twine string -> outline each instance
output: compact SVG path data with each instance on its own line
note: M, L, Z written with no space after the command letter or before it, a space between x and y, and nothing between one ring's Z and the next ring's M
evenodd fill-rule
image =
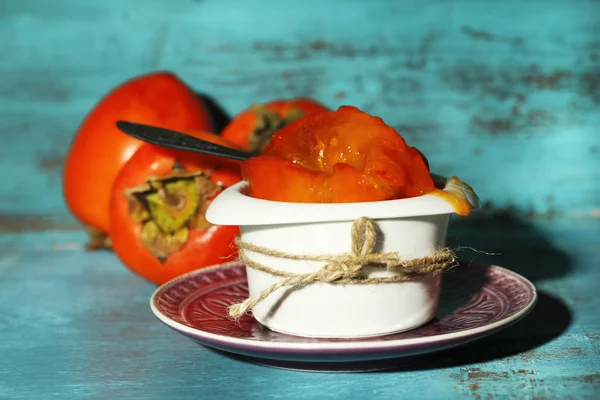
M373 221L366 217L362 217L353 222L351 231L352 247L352 252L344 254L298 255L260 247L237 238L236 243L239 249L239 259L250 268L264 272L271 275L285 278L239 303L230 306L228 312L231 317L237 319L280 288L290 286L297 288L316 282L340 284L380 284L409 281L413 280L419 276L442 271L455 263L456 257L453 251L448 248L438 250L424 257L410 260L402 260L396 252L380 253L373 253L376 245L377 237L377 230ZM328 262L321 269L307 274L298 274L274 269L256 262L246 255L247 251L282 259L305 261L324 261ZM368 268L384 268L389 271L402 272L401 274L389 277L369 278L366 273Z

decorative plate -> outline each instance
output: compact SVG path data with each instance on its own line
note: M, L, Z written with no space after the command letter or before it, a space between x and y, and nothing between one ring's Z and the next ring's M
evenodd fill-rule
M360 371L391 368L399 365L394 359L421 354L457 346L496 332L520 320L533 308L537 300L537 293L533 284L518 274L498 266L482 265L463 265L444 273L439 310L434 320L419 328L406 332L362 339L315 339L288 335L272 331L258 323L251 315L246 315L236 322L227 316L226 310L228 306L244 299L248 294L245 267L240 263L228 263L191 272L164 284L155 291L150 302L152 311L166 325L206 346L241 356L251 361L268 365L299 370Z

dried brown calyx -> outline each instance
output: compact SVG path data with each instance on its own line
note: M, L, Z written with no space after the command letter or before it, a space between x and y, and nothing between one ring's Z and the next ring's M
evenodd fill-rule
M250 111L256 115L256 122L254 130L250 134L248 138L249 146L249 151L256 154L260 154L269 142L274 133L288 124L296 120L301 118L305 115L303 111L296 107L292 108L288 114L284 117L279 116L277 113L260 104L255 104L250 107Z
M89 226L85 226L86 231L88 236L88 242L84 246L85 251L103 250L112 250L112 245L111 238L107 234Z
M146 183L138 187L126 190L125 194L129 201L129 210L130 216L134 221L142 224L140 238L144 246L163 263L173 253L177 251L187 242L190 229L201 231L213 226L205 218L205 213L213 197L223 188L212 181L203 171L187 172L176 162L173 172L167 176L149 178Z

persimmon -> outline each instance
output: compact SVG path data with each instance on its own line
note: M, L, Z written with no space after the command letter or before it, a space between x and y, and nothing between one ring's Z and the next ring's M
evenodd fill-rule
M249 192L251 196L267 200L295 202L334 203L376 201L414 197L434 191L435 186L423 156L416 148L408 146L403 138L392 128L386 125L380 118L372 116L352 106L342 106L338 110L310 115L293 122L276 132L260 156L251 158L242 163L242 173L245 180L249 182Z
M113 250L121 261L133 272L155 284L161 284L189 271L234 259L238 254L233 240L239 233L238 226L214 226L205 219L205 213L213 198L225 188L241 180L239 162L144 144L121 169L112 188L110 207L110 234ZM196 137L231 147L236 147L216 135L196 133Z
M257 154L261 152L268 143L274 133L288 124L302 117L325 111L329 111L329 109L315 100L307 98L297 98L288 100L279 99L263 104L254 104L244 111L235 116L223 130L220 135L231 142L240 146L245 150Z
M89 230L92 240L90 247L101 246L109 229L109 207L110 191L117 174L125 162L129 160L143 142L127 135L119 130L114 123L118 120L125 120L159 126L181 131L197 130L202 131L210 131L213 127L211 117L203 101L198 98L194 91L175 75L168 72L154 72L133 78L117 86L104 96L91 110L78 128L67 154L63 175L63 192L66 204L71 213Z

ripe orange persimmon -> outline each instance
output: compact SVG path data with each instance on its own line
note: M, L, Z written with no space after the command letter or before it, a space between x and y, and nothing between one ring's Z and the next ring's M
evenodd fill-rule
M435 187L423 156L416 148L410 147L394 129L386 125L381 118L372 116L352 106L342 106L338 110L311 115L298 120L286 126L275 134L260 156L248 159L241 164L243 177L248 182L251 196L268 200L293 202L334 203L378 201L414 197L434 191Z
M206 221L205 212L213 198L223 189L241 180L239 162L144 144L121 169L112 188L110 218L110 236L114 252L131 271L156 284L160 284L192 270L232 260L237 256L237 250L233 242L239 231L238 226L215 226ZM214 134L196 132L193 136L231 147L236 147Z
M274 133L288 124L302 117L324 111L329 111L328 108L314 100L306 98L298 98L287 100L276 100L263 104L256 104L252 105L246 110L238 114L221 132L221 136L234 143L246 150L255 153L260 153L268 143Z
M121 167L135 152L143 142L124 134L115 126L116 120L125 120L159 126L181 131L198 130L208 131L212 130L211 118L205 105L190 88L175 75L168 72L156 72L136 77L121 84L104 96L87 115L78 129L72 142L66 158L63 176L63 192L66 203L72 214L89 229L91 233L100 234L100 240L109 229L109 205L110 191L115 178Z

